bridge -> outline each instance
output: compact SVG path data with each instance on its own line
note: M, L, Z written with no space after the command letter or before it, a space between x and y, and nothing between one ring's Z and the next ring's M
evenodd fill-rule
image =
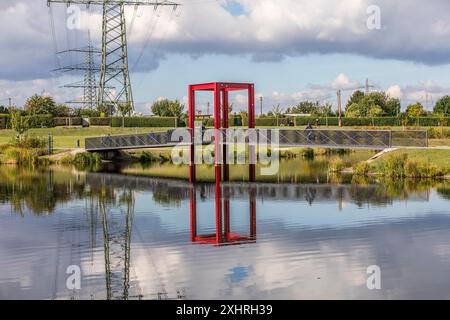
M249 143L248 136L253 135L257 141L269 144L274 144L280 147L313 147L347 149L361 149L382 150L390 148L428 148L428 136L426 130L347 130L307 129L231 129L219 129L222 138L219 144L226 145L236 142L226 138L238 132L248 137L245 143ZM85 149L89 152L104 152L137 149L144 149L181 146L179 145L192 146L191 142L180 141L178 134L174 134L176 130L127 135L105 136L85 139ZM207 138L206 134L202 144L209 144L214 142L214 138ZM183 129L189 131L188 135L194 134L193 129Z

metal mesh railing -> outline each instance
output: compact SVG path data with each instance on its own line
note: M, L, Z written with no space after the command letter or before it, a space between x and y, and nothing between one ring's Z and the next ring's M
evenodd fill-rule
M105 136L93 138L86 138L85 145L86 150L91 151L130 149L136 148L136 149L148 147L156 147L171 146L177 144L177 142L172 140L173 129L168 131L160 132L154 132L142 134L138 134L115 136Z
M253 129L253 135L257 140L255 141L274 145L296 147L356 148L375 149L384 149L394 147L428 147L427 131L400 131L378 130L324 130L302 129ZM172 140L173 130L163 132L154 132L143 134L137 134L118 136L106 136L94 138L87 138L85 143L87 151L101 151L127 149L133 149L172 146L178 145L181 142ZM232 137L236 133L244 133L247 137L244 142L249 142L250 129L225 129L221 132L223 137ZM205 138L202 143L211 143L213 138ZM227 139L227 144L240 141ZM210 137L214 135L205 133L204 137Z
M384 149L394 147L428 147L427 135L426 131L401 131L379 130L313 130L279 129L280 146L314 146L333 147L338 148L343 147L379 149Z

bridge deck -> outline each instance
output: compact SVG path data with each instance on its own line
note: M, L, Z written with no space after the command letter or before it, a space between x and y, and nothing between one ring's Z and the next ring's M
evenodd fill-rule
M223 144L229 144L236 140L236 134L253 135L257 137L257 141L269 144L277 144L281 147L316 147L350 149L367 149L382 150L387 148L400 147L428 147L427 131L415 130L328 130L282 129L222 129L222 134L225 138ZM176 130L169 130L169 131L140 134L112 136L105 136L93 138L87 138L85 141L86 150L90 152L102 152L118 150L168 147L180 145L179 134L174 134ZM203 142L208 144L214 140L211 138ZM190 142L184 142L183 145L190 145ZM200 130L197 134L202 134ZM248 139L244 142L248 143Z

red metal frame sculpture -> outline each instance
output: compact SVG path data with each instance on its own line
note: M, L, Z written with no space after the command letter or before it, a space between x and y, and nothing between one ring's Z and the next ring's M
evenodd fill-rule
M248 90L248 129L255 128L255 97L254 84L248 83L233 83L213 82L209 83L189 85L189 96L188 125L191 130L191 137L194 142L195 115L196 108L195 99L195 91L214 91L214 129L229 129L229 120L228 113L229 107L228 100L230 91L244 90ZM221 163L224 163L223 181L229 181L229 166L226 161L227 149L226 144L223 145L223 152L218 152L221 144L217 136L215 139L215 179L218 184L222 179L222 168ZM192 142L190 150L189 173L189 181L193 184L196 180L195 155L195 147ZM255 181L255 163L249 163L249 179L251 182ZM249 153L250 157L254 157L255 150L253 146L249 146ZM222 162L220 161L222 156Z

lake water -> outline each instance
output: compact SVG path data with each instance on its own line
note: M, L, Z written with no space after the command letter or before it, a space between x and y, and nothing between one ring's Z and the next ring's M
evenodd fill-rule
M450 298L450 183L399 181L392 183L380 181L355 181L323 175L295 183L289 178L283 183L233 183L221 185L221 198L216 198L215 184L199 184L192 186L183 181L103 172L82 172L69 167L29 170L2 166L0 170L0 299L266 299L351 299ZM369 290L366 284L368 266L379 266L381 273L381 290ZM69 266L78 266L81 271L81 290L75 290L67 284ZM218 214L215 209L217 201L223 210Z

